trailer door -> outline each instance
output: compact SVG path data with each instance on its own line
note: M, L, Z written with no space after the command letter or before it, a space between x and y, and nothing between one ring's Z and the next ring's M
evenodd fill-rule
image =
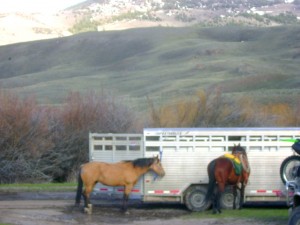
M100 161L104 162L113 163L118 162L124 160L132 160L143 157L143 149L142 134L103 134L89 133L89 155L90 161ZM114 187L106 186L98 183L95 185L93 194L99 195L103 194L104 195L106 194L120 199L123 195L124 187ZM130 198L140 198L143 193L143 179L142 177L134 187L130 196Z

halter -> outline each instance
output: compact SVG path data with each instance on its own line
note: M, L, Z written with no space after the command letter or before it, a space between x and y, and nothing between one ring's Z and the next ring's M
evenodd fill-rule
M243 159L244 157L242 156L246 155L246 153L245 149L243 149L240 145L240 144L236 146L235 144L234 149L235 154L232 154L237 156L235 157L238 157L241 162L243 169L245 172L250 173L250 166L248 160L247 161L248 166L246 165L245 164ZM239 154L239 156L236 155Z

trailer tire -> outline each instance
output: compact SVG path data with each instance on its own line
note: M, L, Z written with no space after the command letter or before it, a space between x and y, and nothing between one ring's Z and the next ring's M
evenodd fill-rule
M297 169L300 165L300 156L293 155L288 157L281 163L280 170L280 176L283 183L286 184L287 181L291 181L295 179L296 177Z
M289 225L300 225L300 206L299 206L295 208L294 208L289 219L288 224Z
M191 186L186 192L185 196L184 197L184 201L187 208L192 211L197 212L206 210L210 207L211 203L210 201L205 201L206 194L207 192L207 188L203 186L197 185L193 186Z
M232 186L226 186L225 190L222 194L220 198L220 204L221 208L226 209L233 209L233 200L234 196L233 195ZM241 195L240 190L237 190L236 205L237 209L239 207L239 203Z

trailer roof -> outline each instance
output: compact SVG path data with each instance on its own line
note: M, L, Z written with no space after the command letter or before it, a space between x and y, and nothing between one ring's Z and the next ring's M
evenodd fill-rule
M244 133L255 132L253 133L262 132L269 132L267 133L274 132L300 132L300 127L204 127L193 127L189 128L144 128L144 134L155 133L183 133L181 132L195 133L200 132L198 133L207 132L217 133L220 132L231 132L235 133L240 131L240 132Z
M191 128L144 128L144 133L151 132L200 132L204 131L209 132L209 131L213 132L220 131L235 131L233 132L240 131L249 131L247 132L254 131L299 131L300 133L300 127L211 127L207 128L199 127L195 127Z

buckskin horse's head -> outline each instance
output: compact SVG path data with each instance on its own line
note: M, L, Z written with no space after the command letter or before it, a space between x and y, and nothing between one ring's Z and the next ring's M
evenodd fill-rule
M150 169L156 173L158 175L162 177L165 175L165 172L160 160L158 156L154 157L153 158L153 162L150 167Z

